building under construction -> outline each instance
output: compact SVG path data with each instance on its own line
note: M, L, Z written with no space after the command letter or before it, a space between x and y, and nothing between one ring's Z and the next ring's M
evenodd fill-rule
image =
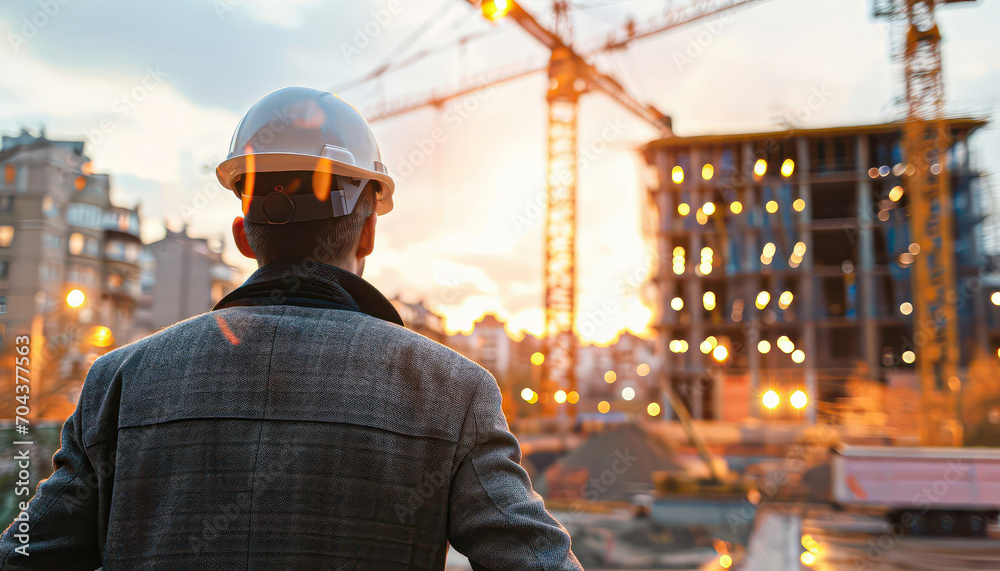
M663 138L645 146L645 160L658 174L656 185L649 189L647 230L656 243L660 263L655 273L659 371L696 418L739 421L754 416L805 420L830 413L850 395L847 387L853 379L918 389L915 369L921 356L920 329L915 323L911 269L921 250L911 237L908 194L904 180L910 174L901 150L902 125L892 124L732 135ZM997 358L995 305L991 302L991 256L984 250L986 217L991 209L978 174L970 160L967 138L985 123L975 119L949 119L951 141L946 165L930 164L930 172L951 178L957 298L962 372L974 359Z

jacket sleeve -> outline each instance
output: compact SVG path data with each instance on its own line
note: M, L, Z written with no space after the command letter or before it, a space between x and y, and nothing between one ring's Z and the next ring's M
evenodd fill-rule
M0 538L0 568L4 571L21 569L42 570L92 571L102 566L98 542L98 478L84 450L80 420L81 411L79 406L64 424L61 435L61 446L52 459L54 474L39 483L35 494ZM19 505L27 498L21 495L18 499ZM42 459L31 458L32 463Z
M546 511L541 497L533 491L527 474L520 464L521 453L517 440L509 430L501 408L501 396L498 385L491 375L484 371L465 417L456 458L457 468L452 479L449 501L448 539L454 547L469 558L474 570L583 570L572 551L570 536L555 518Z

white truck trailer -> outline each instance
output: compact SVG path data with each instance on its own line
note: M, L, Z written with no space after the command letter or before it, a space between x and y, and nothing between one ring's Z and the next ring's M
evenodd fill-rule
M906 532L915 535L983 535L989 524L996 523L1000 509L1000 448L847 446L842 444L833 454L831 479L833 498L840 506L883 509L891 523L901 525Z

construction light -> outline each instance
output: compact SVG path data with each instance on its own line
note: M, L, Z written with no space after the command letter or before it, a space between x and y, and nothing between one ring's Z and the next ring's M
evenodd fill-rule
M684 172L682 167L678 166L674 166L671 172L671 177L672 181L676 184L681 184L684 180Z
M791 291L785 291L781 294L780 294L778 302L781 309L786 309L793 301L794 297Z
M798 409L802 409L807 405L808 401L807 395L801 390L796 390L790 397L790 403L794 408Z
M782 351L787 354L792 353L795 349L794 343L790 339L787 335L783 335L777 339L776 344L778 348Z
M565 403L567 399L567 392L561 389L554 394L554 399L556 403L561 404Z
M795 165L794 161L790 158L785 159L781 167L781 173L785 178L789 177L793 174L795 169Z
M779 207L778 202L771 200L766 203L765 208L767 212L772 214L777 212Z
M534 391L530 388L525 387L521 392L521 395L522 399L529 402L534 394Z
M684 306L683 298L679 297L675 297L670 301L670 306L673 310L678 311L682 310Z
M703 305L706 310L711 311L716 308L716 296L714 292L708 291L703 294Z
M714 168L712 164L708 163L703 166L702 173L702 178L707 181L712 179L714 175Z
M659 415L661 411L660 405L654 402L648 404L647 408L647 412L650 416L654 417Z
M767 164L766 160L762 159L758 159L755 164L753 170L754 174L759 177L763 177L766 173L767 169Z
M633 388L629 387L624 387L621 392L621 395L624 400L629 401L633 400L635 396L635 392Z
M604 378L605 382L609 384L613 383L616 381L617 377L615 372L610 370L605 373Z
M794 201L792 207L793 205L793 209L797 212L802 212L805 208L805 202L803 199L799 198Z
M719 362L722 362L726 360L728 356L728 351L726 347L722 345L718 345L712 350L712 355L715 360Z
M690 212L690 206L686 203L680 203L677 207L677 211L680 216L687 216Z
M571 404L575 404L579 401L580 395L575 391L570 391L567 395L567 402Z
M66 301L67 305L73 308L77 308L83 305L85 301L86 297L82 291L78 289L73 289L67 294Z
M768 292L764 291L761 291L756 298L755 305L757 309L762 310L766 307L770 300L770 296Z
M712 202L707 202L702 206L702 211L705 215L710 216L716 212L716 205Z
M791 354L791 358L795 363L800 364L804 361L805 357L804 352L800 349L795 349Z
M536 352L531 355L530 361L534 365L539 366L544 363L545 357L542 352Z
M506 16L510 11L512 7L512 3L508 0L483 0L482 5L482 11L485 18L492 21L500 19Z
M739 214L741 213L743 209L743 205L739 201L735 201L730 205L730 209L733 214Z
M609 413L610 409L610 404L606 401L601 401L598 405L598 411L603 414Z
M910 364L914 363L915 359L915 352L908 350L902 353L902 359L905 363Z
M765 354L769 353L771 349L771 344L766 340L761 340L758 344L757 348L760 353Z
M773 409L780 404L780 398L778 394L773 390L768 390L763 394L762 399L762 403L765 407L769 409Z
M890 190L889 195L889 199L894 202L898 202L901 198L904 192L904 190L901 186L897 185Z

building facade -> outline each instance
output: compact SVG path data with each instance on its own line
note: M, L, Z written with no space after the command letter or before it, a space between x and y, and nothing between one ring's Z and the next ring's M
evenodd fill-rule
M697 418L739 421L752 417L810 420L835 413L832 405L850 397L849 385L858 380L890 387L916 385L914 362L922 356L914 337L911 268L920 248L910 240L907 211L909 202L904 180L908 168L900 148L901 124L730 135L665 138L644 147L645 160L656 173L657 183L649 190L646 229L657 249L656 284L657 374L670 384ZM961 358L966 370L976 358L997 357L997 317L987 284L993 274L981 224L990 211L978 173L971 162L967 139L985 123L971 119L950 120L952 142L943 176L951 177ZM792 393L803 390L810 405L799 408L789 406ZM779 399L773 408L762 406L762 396L772 389Z
M139 257L142 250L138 207L128 208L111 204L109 176L93 172L82 141L55 141L23 131L18 137L3 137L0 153L0 299L0 325L4 360L12 359L15 336L31 335L32 394L36 396L34 412L41 416L64 417L91 362L110 348L131 340L134 334L134 315L140 287ZM4 367L4 381L13 383L13 367ZM66 296L75 289L81 292L69 303Z

